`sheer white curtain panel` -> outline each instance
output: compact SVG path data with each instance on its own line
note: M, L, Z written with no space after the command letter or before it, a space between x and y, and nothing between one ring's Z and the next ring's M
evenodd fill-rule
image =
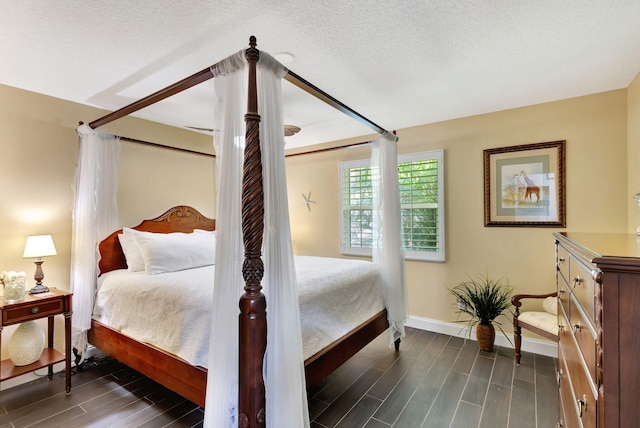
M118 224L117 192L118 180L118 168L120 145L119 137L109 134L97 132L87 125L82 125L77 128L79 139L79 152L74 184L74 203L72 215L72 237L70 283L70 289L73 293L72 344L84 358L87 342L86 332L90 329L98 271L97 265L99 256L97 244L117 228Z
M404 265L404 257L400 198L399 187L396 136L390 133L384 133L372 145L371 163L373 180L373 253L372 261L380 266L383 274L383 293L388 313L388 319L390 326L390 337L391 343L405 335L404 325L407 318L406 287Z
M244 282L242 274L243 247L241 227L241 209L242 169L245 141L244 115L246 111L245 94L247 77L243 50L221 62L219 67L213 71L217 73L213 83L216 97L215 104L215 128L213 140L216 154L217 194L216 214L217 246L225 251L216 251L216 269L214 285L212 320L205 407L204 426L208 428L225 428L238 426L238 414L237 404L238 394L238 301L243 292Z
M287 70L270 55L262 51L258 67L258 101L261 118L260 129L263 171L265 214L265 228L263 257L265 262L264 291L267 303L268 336L265 363L266 410L268 427L308 428L309 424L298 295L291 237L288 206L284 144L281 81Z
M265 230L263 245L263 258L265 265L263 289L267 302L268 342L264 368L266 395L267 428L309 427L297 293L290 234L284 162L284 144L281 99L281 79L287 70L265 52L261 52L257 68L259 113L261 117L260 134L264 182ZM244 255L241 231L241 201L242 171L244 152L247 72L243 51L224 60L215 70L216 120L214 138L217 174L217 245L226 250L216 252L216 273L214 291L213 313L204 426L211 428L237 427L238 367L238 301L243 292L242 266Z

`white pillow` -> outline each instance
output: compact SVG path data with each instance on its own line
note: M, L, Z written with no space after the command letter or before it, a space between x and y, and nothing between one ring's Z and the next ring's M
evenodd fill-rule
M194 229L193 231L194 233L198 233L213 234L215 236L216 234L216 230L212 231L201 229Z
M167 234L157 233L137 233L133 234L142 254L145 264L145 269L148 274L157 274L167 272L171 272L215 264L216 237L211 233L171 233Z
M132 272L145 271L145 263L140 248L131 232L132 229L123 228L123 233L118 235L119 240L125 257L128 268L128 271Z
M557 298L555 297L548 297L544 299L543 304L543 309L547 312L554 315L557 315Z

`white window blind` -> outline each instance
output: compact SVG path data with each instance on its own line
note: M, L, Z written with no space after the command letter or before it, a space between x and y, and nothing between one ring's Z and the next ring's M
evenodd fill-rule
M444 261L444 252L443 151L438 150L397 156L400 192L403 234L406 259ZM370 255L372 244L372 173L368 160L341 163L341 252L350 255Z

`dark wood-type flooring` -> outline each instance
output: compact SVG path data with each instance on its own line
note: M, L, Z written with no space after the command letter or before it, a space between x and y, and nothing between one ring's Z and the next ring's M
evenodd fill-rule
M512 349L497 347L493 353L479 352L476 342L410 328L398 354L388 348L386 334L373 342L309 392L309 406L312 428L334 427L399 428L424 427L492 427L544 428L556 426L557 414L556 359L523 352L522 365L515 366ZM37 427L202 427L203 409L110 358L97 358L72 377L73 387L70 395L64 394L64 377L57 373L51 382L47 377L0 392L0 428Z

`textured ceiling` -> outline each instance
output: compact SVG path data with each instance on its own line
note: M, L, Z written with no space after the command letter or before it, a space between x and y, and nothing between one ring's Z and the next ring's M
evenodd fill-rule
M373 1L261 0L138 0L134 1L76 0L0 0L0 83L106 109L116 109L198 71L247 46L249 35L256 35L259 48L276 56L285 51L296 57L287 67L386 129L395 129L627 87L640 69L640 0L471 0ZM368 134L372 131L284 82L285 122L303 128L296 136L286 138L288 148ZM212 127L211 82L207 82L139 112L136 116L176 126Z

